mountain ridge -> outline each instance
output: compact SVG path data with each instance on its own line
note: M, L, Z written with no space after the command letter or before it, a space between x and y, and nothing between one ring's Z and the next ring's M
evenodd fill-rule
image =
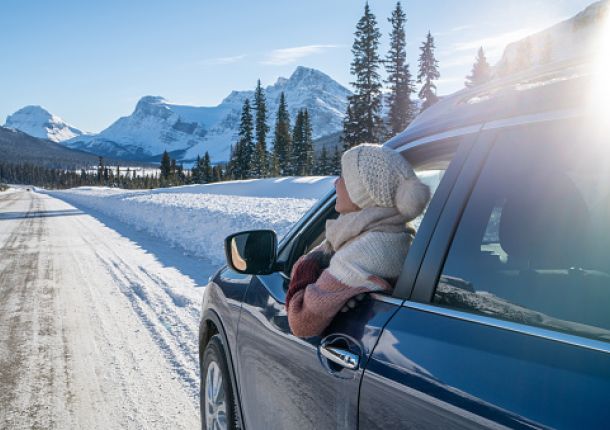
M253 99L254 90L237 91L233 90L219 105L211 107L174 104L160 96L145 95L138 101L132 114L120 118L98 134L78 136L62 143L73 149L80 149L102 155L141 160L156 159L166 150L175 154L180 161L191 161L208 151L214 162L229 160L230 147L236 142L242 106L246 98ZM267 104L268 123L270 130L267 141L270 149L273 135L273 126L281 92L285 93L289 112L293 122L299 109L308 108L316 139L333 133L341 129L348 96L352 93L324 73L314 69L298 66L289 78L279 77L275 83L264 88Z
M29 105L20 109L7 117L5 123L5 127L19 130L37 138L46 139L58 143L80 136L86 133L75 127L67 123L60 117L52 114L44 108L38 105Z
M73 170L84 168L90 168L98 165L99 160L97 155L86 152L70 149L59 143L54 142L48 139L43 139L32 136L22 131L0 126L0 152L2 155L2 161L15 164L19 164L28 163L49 168L57 168ZM124 160L106 159L107 165L144 165L144 163L135 163L131 164Z

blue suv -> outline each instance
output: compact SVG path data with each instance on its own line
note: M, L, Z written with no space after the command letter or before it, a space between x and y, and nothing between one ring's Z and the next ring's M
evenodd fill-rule
M321 337L297 338L290 333L284 303L292 263L323 240L325 221L336 216L333 191L317 203L279 242L272 231L241 232L226 238L227 265L212 277L205 291L200 331L202 428L292 429L489 428L608 428L610 424L610 147L608 116L588 108L592 78L586 65L564 65L532 72L457 93L424 112L406 130L384 144L403 154L434 193L427 209L414 225L418 230L392 295L371 294L352 310L339 314Z

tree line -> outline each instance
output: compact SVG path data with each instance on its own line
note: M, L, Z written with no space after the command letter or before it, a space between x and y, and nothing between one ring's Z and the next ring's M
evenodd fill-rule
M403 131L417 114L435 104L438 100L436 83L440 77L439 63L435 55L436 45L430 30L419 47L418 68L417 76L413 79L406 55L406 39L405 24L407 20L406 15L399 0L387 21L391 24L389 51L383 58L379 52L381 33L375 16L367 2L364 9L364 14L357 23L352 49L353 59L350 65L350 71L354 79L351 83L355 91L349 98L342 133L343 150L365 142L382 142ZM489 81L493 76L482 47L478 51L471 74L466 77L465 87L473 87ZM550 58L550 41L545 50L544 58ZM382 81L381 72L382 66L388 76ZM387 116L381 116L385 103L387 110ZM412 98L417 91L418 102ZM506 68L506 75L513 69ZM383 84L388 85L383 92ZM415 89L419 83L419 92Z
M232 179L242 179L297 175L302 176L335 174L335 154L331 155L324 151L316 157L313 146L313 130L309 111L305 108L299 109L293 125L288 111L285 93L281 92L275 119L271 152L267 148L267 137L270 130L267 121L267 111L266 96L259 78L254 94L254 98L251 105L250 99L246 98L242 107L237 142L230 148L230 159L225 172L226 177Z
M115 166L105 166L103 157L99 157L99 163L97 168L66 169L45 167L37 164L29 163L13 163L0 161L0 182L31 185L51 189L64 189L82 186L97 186L118 187L126 189L151 189L166 186L159 175L151 173L139 174L136 168Z

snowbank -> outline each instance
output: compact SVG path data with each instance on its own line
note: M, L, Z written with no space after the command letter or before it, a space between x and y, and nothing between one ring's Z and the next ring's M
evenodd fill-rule
M335 177L287 177L283 178L239 181L202 185L195 185L146 191L135 191L96 187L83 187L65 191L46 191L52 195L81 208L95 210L184 249L187 253L206 258L214 264L221 264L225 261L223 243L226 236L237 231L268 228L276 231L280 239L298 219L320 198L332 188Z
M1 195L5 195L14 193L18 191L18 189L7 185L5 186L8 187L3 189L0 185L0 191Z

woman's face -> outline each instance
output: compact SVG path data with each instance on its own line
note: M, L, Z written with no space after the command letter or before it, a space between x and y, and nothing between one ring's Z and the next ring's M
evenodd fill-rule
M351 200L347 191L344 179L342 177L338 177L334 183L336 191L336 197L335 210L341 214L357 211L361 209L355 204Z

